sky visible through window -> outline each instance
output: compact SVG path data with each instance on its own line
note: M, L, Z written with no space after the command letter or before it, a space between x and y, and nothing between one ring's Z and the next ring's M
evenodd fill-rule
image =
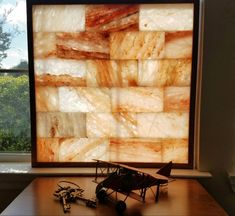
M6 25L4 26L7 30L7 28L12 29L14 25L15 26L19 29L20 33L16 35L13 39L9 50L7 50L7 58L5 58L2 62L2 68L10 69L11 68L17 65L22 61L27 61L27 36L26 15L26 1L24 0L0 0L0 16L2 16L4 12L4 11L8 11L12 8L12 12L8 16Z

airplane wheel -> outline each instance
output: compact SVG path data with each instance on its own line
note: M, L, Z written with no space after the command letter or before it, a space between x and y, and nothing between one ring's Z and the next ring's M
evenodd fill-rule
M118 201L116 205L116 209L118 213L121 213L125 211L126 209L126 203L123 201Z
M107 194L105 190L106 189L101 189L96 195L96 196L98 199L98 200L102 202L103 201L104 201L107 196Z

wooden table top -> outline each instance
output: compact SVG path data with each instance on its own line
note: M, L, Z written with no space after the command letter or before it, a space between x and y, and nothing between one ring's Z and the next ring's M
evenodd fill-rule
M84 216L101 215L117 215L114 205L111 203L106 203L104 204L98 203L95 209L86 207L85 204L80 201L76 203L72 203L70 213L64 213L62 206L59 201L53 195L54 191L58 188L57 183L61 180L67 180L76 183L85 190L84 195L88 198L95 198L95 193L96 183L92 182L93 178L89 177L39 177L34 180L2 213L1 215L14 216L25 215L23 216L32 215L42 216L47 215L47 216L60 215L80 215ZM154 200L154 195L150 188L146 195L146 203L139 202L130 198L126 199L127 209L123 215L145 216L144 215L158 216L156 215L167 216L172 215L183 216L187 215L194 216L210 216L222 216L227 215L226 213L196 180L188 179L176 179L176 180L168 184L168 186L161 187L160 192L159 200L156 204ZM153 188L155 193L156 188Z

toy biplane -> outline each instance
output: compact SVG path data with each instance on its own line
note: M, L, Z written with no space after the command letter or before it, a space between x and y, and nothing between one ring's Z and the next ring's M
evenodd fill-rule
M156 174L151 174L136 168L122 164L118 163L110 162L100 160L96 160L96 173L94 182L98 183L97 184L96 191L96 195L99 201L103 201L110 197L111 194L116 193L120 193L125 196L124 200L117 200L117 194L116 195L116 209L118 212L122 212L126 210L126 205L125 200L129 197L139 201L145 202L146 191L153 186L157 186L155 197L155 201L158 201L159 195L159 189L160 185L168 183L172 167L172 162L170 162L157 171ZM108 175L105 179L99 182L97 178L101 175Z

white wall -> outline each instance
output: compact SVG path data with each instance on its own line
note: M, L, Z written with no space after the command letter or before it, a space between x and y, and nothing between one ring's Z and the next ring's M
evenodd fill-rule
M200 155L200 163L201 169L210 171L214 176L211 180L200 181L206 188L227 211L231 215L235 215L235 194L232 192L226 172L235 169L235 0L205 0L205 20L204 43L203 71L202 92L201 120Z

